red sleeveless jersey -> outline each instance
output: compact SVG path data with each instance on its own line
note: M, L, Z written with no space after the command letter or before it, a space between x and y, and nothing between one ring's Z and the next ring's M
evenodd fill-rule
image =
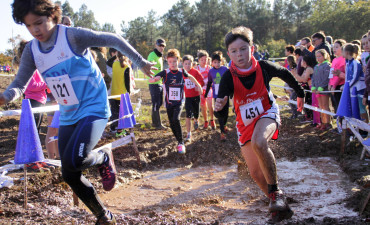
M233 82L234 86L234 103L236 116L238 134L239 138L239 144L244 145L251 140L256 122L262 117L265 117L273 119L279 124L280 120L278 107L275 102L272 92L268 90L265 84L261 68L258 62L255 70L256 76L255 81L251 89L248 89L243 85L238 76L237 76L232 73ZM273 139L277 139L278 133L278 129L274 135Z

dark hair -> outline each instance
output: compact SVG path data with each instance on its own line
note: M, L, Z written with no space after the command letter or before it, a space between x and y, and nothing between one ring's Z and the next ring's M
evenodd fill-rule
M354 40L350 42L353 44L357 44L355 45L361 46L361 41L359 40Z
M215 51L214 53L213 51L211 58L212 62L215 60L217 60L221 62L221 61L223 57L223 53L220 51Z
M203 57L206 56L208 59L209 55L207 52L208 51L203 50L198 50L197 54L198 60Z
M288 52L293 53L295 49L296 48L292 45L289 45L285 46L285 48Z
M118 51L114 48L109 48L109 49L108 53L109 51L109 56L111 56L111 54L116 52Z
M368 37L368 33L365 33L362 37L361 39L367 38Z
M311 38L307 37L305 37L301 39L301 41L305 40L308 44L309 43L311 42Z
M344 46L346 43L347 42L343 39L337 39L334 41L334 45L336 43L340 45L340 46Z
M239 38L251 45L253 44L253 34L252 30L248 28L243 26L238 26L240 27L233 28L230 32L225 35L225 45L227 50L228 48L228 46L233 42Z
M15 64L19 65L20 63L21 57L24 50L24 49L29 42L30 41L22 40L21 40L18 47L17 52L17 54L15 58L16 58L15 60Z
M302 56L302 52L301 49L298 48L294 50L294 53L297 55Z
M183 60L182 58L183 62L187 60L190 60L192 63L194 61L194 57L190 55L185 55L184 57L183 55Z
M306 65L312 68L314 68L314 67L316 64L316 59L313 58L309 56L304 56L302 60L306 62L304 63L308 64Z
M13 12L12 16L16 24L23 24L24 22L24 18L28 13L32 13L39 16L43 16L52 17L55 24L58 24L61 18L62 12L60 6L54 4L52 1L48 0L14 0L12 7Z
M350 53L352 57L355 53L357 57L358 56L361 54L361 50L360 45L354 44L352 43L348 43L344 46L343 51ZM354 58L356 58L355 56Z
M117 53L117 57L119 60L121 68L123 68L128 65L129 65L129 61L127 57L122 54L122 53L118 51Z
M322 39L322 42L325 42L325 35L323 31L318 31L320 32L315 33L312 35L312 39L316 38L321 39Z
M287 57L287 62L289 66L291 66L290 70L291 69L293 69L297 67L296 58L293 56L291 55Z
M179 59L180 61L181 59L179 50L175 49L169 49L167 53L167 58L171 58L174 57Z

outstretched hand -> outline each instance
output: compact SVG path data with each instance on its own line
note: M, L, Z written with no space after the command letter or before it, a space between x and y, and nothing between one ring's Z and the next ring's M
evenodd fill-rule
M147 62L145 66L141 68L141 71L146 75L151 78L154 76L151 76L155 73L151 70L157 70L159 69L153 66L157 63Z
M302 112L304 105L304 98L301 98L297 97L297 110L298 112Z
M223 109L227 102L228 98L228 96L223 97L225 98L217 98L215 102L214 111L219 111Z
M1 93L0 94L0 105L4 105L6 102L4 95Z

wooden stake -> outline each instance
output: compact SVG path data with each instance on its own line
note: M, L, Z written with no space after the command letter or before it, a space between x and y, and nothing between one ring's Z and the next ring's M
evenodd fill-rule
M362 206L360 212L360 216L362 214L366 207L370 199L370 193L369 193Z
M79 199L77 195L76 196L75 192L73 192L73 202L74 206L77 206L78 208L79 204Z
M24 209L27 209L27 200L28 202L27 193L27 167L25 163L24 165Z
M141 168L141 163L140 156L137 146L133 130L131 127L129 130L131 136L134 149L137 161L139 168Z
M344 155L346 146L347 132L347 127L345 123L346 123L345 119L343 119L342 122L342 127L341 142L341 146L339 156L341 159L343 155Z

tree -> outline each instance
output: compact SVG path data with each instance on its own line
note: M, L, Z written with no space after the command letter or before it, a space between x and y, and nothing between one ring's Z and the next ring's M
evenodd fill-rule
M100 30L100 26L98 22L95 20L94 13L90 10L88 10L87 6L84 4L83 3L78 12L73 15L73 23L74 23L76 27L80 27L89 28L95 30Z
M72 7L70 5L68 1L69 0L65 1L65 3L61 6L62 8L63 15L66 16L70 17L72 20L75 14Z
M104 23L101 29L101 31L109 32L112 33L116 33L115 29L113 25L114 24L109 23L105 23L105 25Z

